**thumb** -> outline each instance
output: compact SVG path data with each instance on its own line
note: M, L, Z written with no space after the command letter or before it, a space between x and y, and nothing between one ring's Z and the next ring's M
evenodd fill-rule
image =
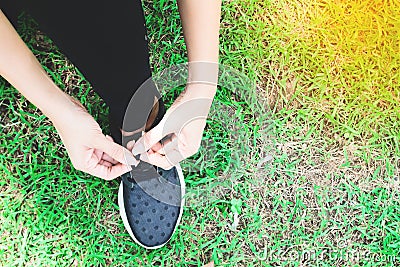
M163 123L161 123L149 131L145 133L142 137L137 140L132 150L132 154L135 155L141 154L146 152L147 151L164 137L162 136L167 134L168 133L162 131L164 130Z
M133 156L131 152L130 152L125 148L109 139L105 136L103 135L101 138L97 139L95 144L95 148L100 150L104 152L110 156L112 158L123 164L128 165L133 165L137 166L138 162Z

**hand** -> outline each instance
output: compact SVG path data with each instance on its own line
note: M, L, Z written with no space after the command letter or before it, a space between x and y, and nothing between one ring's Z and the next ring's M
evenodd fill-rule
M140 159L153 165L159 166L164 169L170 169L182 160L195 154L199 149L204 129L206 124L206 120L216 89L214 85L198 84L192 84L187 86L185 90L174 102L158 125L143 135L134 145L132 152L134 155L141 154Z
M129 151L121 146L113 142L112 138L103 134L99 125L80 103L71 97L71 108L59 115L53 122L66 148L73 165L77 169L106 180L111 180L131 170L130 165L136 165L137 162Z
M0 76L2 76L16 88L31 102L41 110L54 124L64 143L68 153L75 168L105 179L113 179L126 172L130 171L131 167L125 164L125 157L130 158L131 163L136 163L132 155L127 150L116 144L112 140L103 135L99 126L87 112L82 105L60 90L49 77L35 57L25 44L1 10L0 11L0 34L1 38L0 47Z

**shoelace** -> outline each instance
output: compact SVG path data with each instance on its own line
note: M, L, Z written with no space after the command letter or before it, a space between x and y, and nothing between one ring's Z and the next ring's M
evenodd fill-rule
M146 165L149 165L149 168L154 168L155 172L159 174L158 179L163 178L168 181L170 181L171 180L169 178L173 175L175 171L174 172L173 168L169 170L165 170L157 166L153 166L148 164ZM133 171L126 173L121 176L123 182L131 188L134 188L137 184L136 179L132 177L132 173L136 173L134 168ZM147 172L150 175L155 173L150 169L141 169L136 171L137 173L141 172L145 172L140 176L145 176ZM155 177L146 177L150 179ZM143 180L143 177L139 178ZM141 163L139 163L138 167Z
M137 174L142 176L138 179L137 175L134 173L129 172L123 175L122 176L122 180L125 185L129 188L133 190L138 189L138 187L148 195L154 198L159 202L161 201L164 203L169 204L175 206L180 206L181 202L181 187L179 183L177 185L174 181L176 177L176 172L175 168L169 169L171 170L166 170L150 165L153 170L148 174ZM152 177L148 175L157 175ZM135 174L135 178L131 177Z

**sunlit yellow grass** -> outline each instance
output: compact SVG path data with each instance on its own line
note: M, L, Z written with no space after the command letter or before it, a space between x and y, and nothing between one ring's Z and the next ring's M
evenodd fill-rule
M374 142L381 138L388 138L398 145L400 121L400 1L388 0L322 0L272 0L270 4L260 16L268 18L268 29L263 36L265 43L269 44L274 37L280 40L273 46L269 47L269 51L280 50L282 60L278 63L284 66L283 71L275 78L295 80L297 96L304 107L311 107L316 111L315 115L322 114L327 124L326 132L335 132L347 137L356 136L365 140L375 136ZM290 98L284 88L281 96ZM271 72L271 64L269 69L260 70L266 73ZM274 27L280 29L273 32Z
M319 56L322 56L326 64L330 64L334 63L335 67L330 70L340 72L344 70L346 74L353 74L346 78L364 79L369 79L372 83L360 84L364 87L379 86L384 84L392 89L398 78L397 69L399 65L400 47L400 2L376 0L362 1L327 0L325 1L315 1L308 5L307 14L309 18L309 32L306 38L306 43L319 49Z

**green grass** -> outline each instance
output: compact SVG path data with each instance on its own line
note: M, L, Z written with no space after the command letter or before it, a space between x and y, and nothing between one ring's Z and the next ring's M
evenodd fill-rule
M221 35L221 63L241 71L257 84L256 89L234 96L228 88L219 88L203 141L213 143L218 150L211 153L202 148L196 156L183 163L187 185L191 192L180 229L166 247L156 251L147 251L137 246L123 229L116 202L118 181L106 182L73 169L55 129L47 119L4 81L0 80L1 139L0 164L0 266L200 266L214 260L216 266L397 266L400 261L400 203L398 190L400 182L400 75L400 5L395 1L274 0L268 1L233 0L224 2ZM90 85L42 34L37 33L31 21L23 19L20 33L58 85L81 101L107 132L106 106L90 89ZM185 46L175 1L144 2L149 34L152 67L156 71L185 61ZM239 224L233 228L234 212L239 213Z

